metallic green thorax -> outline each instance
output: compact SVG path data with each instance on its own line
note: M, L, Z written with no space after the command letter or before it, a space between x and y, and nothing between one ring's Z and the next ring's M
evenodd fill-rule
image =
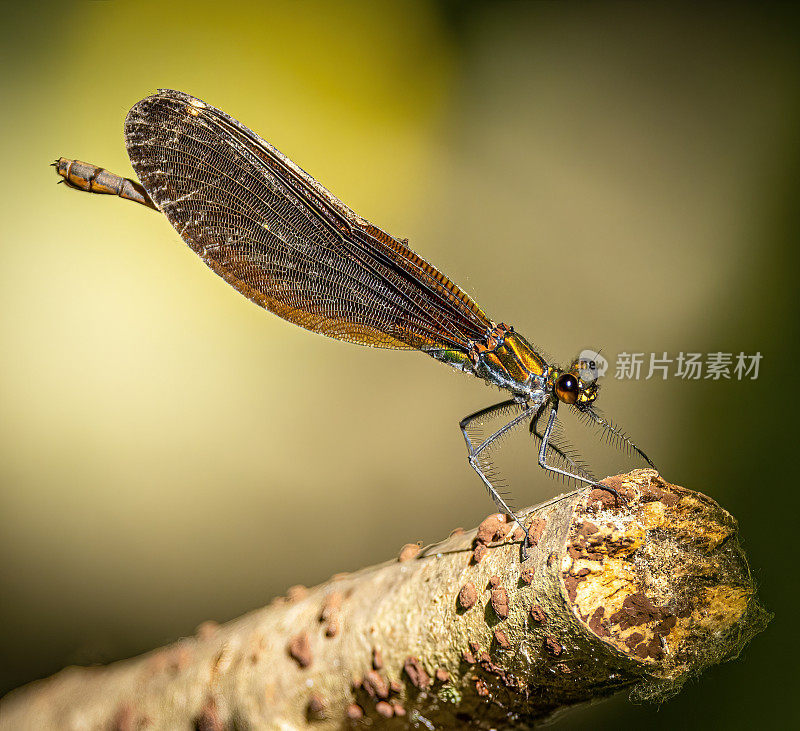
M538 355L524 337L512 331L507 335L493 348L480 352L475 372L477 376L491 383L521 395L528 395L532 389L540 390L547 365L540 355Z
M541 391L549 366L524 337L501 325L487 337L485 343L475 343L470 351L466 353L458 350L446 350L431 352L433 357L458 369L472 374L492 384L518 395L527 396L533 391Z

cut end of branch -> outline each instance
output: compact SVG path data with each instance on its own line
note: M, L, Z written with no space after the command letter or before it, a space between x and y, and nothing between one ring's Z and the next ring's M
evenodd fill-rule
M760 607L745 555L738 542L736 520L708 496L666 483L655 470L639 470L603 481L616 489L626 503L621 509L609 505L609 493L594 489L577 504L561 564L563 583L573 613L595 636L642 665L644 673L652 679L637 686L634 696L660 701L678 692L686 680L714 664L736 657L747 642L765 627L771 615Z

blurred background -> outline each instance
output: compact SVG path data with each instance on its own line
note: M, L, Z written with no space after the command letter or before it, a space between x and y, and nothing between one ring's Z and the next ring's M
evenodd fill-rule
M406 541L437 541L458 525L473 526L494 508L467 464L458 419L499 399L498 393L419 354L365 349L315 336L256 308L206 269L161 216L138 206L58 187L50 162L58 156L76 157L131 176L121 132L127 109L160 86L188 91L237 117L295 160L361 215L402 238L470 293L495 320L508 322L563 363L587 346L618 352L762 352L761 373L756 381L606 380L599 405L628 430L673 482L710 494L737 517L763 601L777 616L737 661L716 668L664 706L633 706L622 696L560 716L553 727L784 728L795 709L784 696L796 641L788 542L794 538L794 369L798 360L796 284L800 177L800 23L789 6L486 2L136 2L69 0L3 6L2 242L0 246L0 638L0 692L70 665L105 662L142 652L190 633L205 619L225 621L262 605L294 583L314 585L337 573L389 559ZM532 447L523 439L506 454L518 506L541 502L562 489L537 468ZM605 475L636 466L586 433L575 434L583 454Z

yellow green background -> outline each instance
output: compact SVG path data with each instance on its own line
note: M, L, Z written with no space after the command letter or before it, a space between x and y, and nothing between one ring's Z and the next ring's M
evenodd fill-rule
M188 634L205 619L224 621L265 603L294 583L313 585L332 575L390 558L406 541L436 541L458 525L472 526L493 508L468 464L457 420L501 395L419 354L370 350L317 337L257 309L208 271L159 214L119 200L83 195L58 185L49 163L58 156L77 157L130 176L121 127L127 108L159 87L185 90L225 110L275 144L363 216L402 238L470 293L493 318L507 322L565 362L586 346L617 352L762 352L758 381L607 380L598 404L635 436L671 481L706 492L736 515L763 599L777 618L736 661L715 669L662 707L630 705L624 696L564 715L554 728L784 728L795 710L783 697L792 672L788 642L796 638L790 565L796 441L798 192L800 188L798 22L788 6L485 2L134 2L64 0L3 7L0 293L0 691L75 663L108 662ZM561 490L536 467L532 447L523 440L507 452L518 506L540 502ZM591 432L576 432L577 444L603 474L636 464L602 447Z

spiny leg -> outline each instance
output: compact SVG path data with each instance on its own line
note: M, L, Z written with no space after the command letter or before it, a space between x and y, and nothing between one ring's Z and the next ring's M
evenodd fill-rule
M569 444L562 442L557 442L555 433L551 433L547 443L547 452L560 466L564 466L568 469L572 469L584 479L593 483L597 482L596 478L589 470L586 464ZM543 406L533 417L530 424L529 431L537 445L541 445L544 435L539 428L539 423L543 414L548 412Z
M636 452L642 458L654 469L659 470L643 450L638 447L625 433L610 421L601 416L591 407L586 407L577 409L580 414L590 423L601 427L609 435L609 441L619 448L624 450Z
M552 472L583 482L613 494L618 505L619 503L619 494L616 489L580 475L569 472L547 464L546 459L546 455L550 438L557 414L558 406L558 401L552 401L550 413L547 426L543 435L538 456L538 462L541 467Z
M488 448L498 439L521 422L530 417L540 406L524 406L522 412L475 447L466 431L472 422L508 408L515 405L522 405L515 398L483 409L464 418L460 423L460 428L468 448L468 457L470 465L478 475L487 489L491 498L501 511L511 516L516 523L521 527L525 535L523 546L527 545L528 531L516 514L506 502L485 473L479 460L480 454Z

